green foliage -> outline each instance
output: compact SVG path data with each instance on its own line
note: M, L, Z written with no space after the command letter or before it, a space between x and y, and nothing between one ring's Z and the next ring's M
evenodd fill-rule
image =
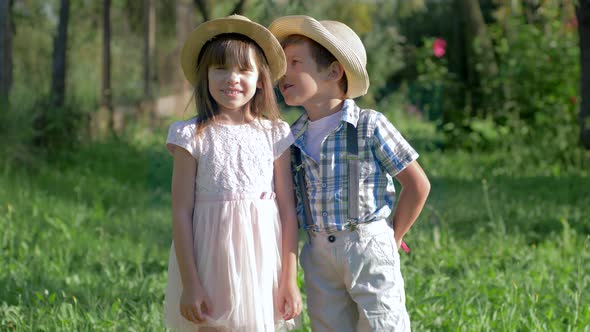
M84 135L84 129L88 129L88 114L83 113L77 105L71 102L61 107L54 106L50 97L39 99L32 110L32 121L31 125L34 130L32 140L33 145L45 148L52 152L63 149L71 149L79 145L78 144L87 140L88 134Z
M395 6L388 3L379 5L374 11L372 17L373 22L371 30L362 37L367 53L367 69L370 80L370 87L368 93L361 99L365 102L371 105L375 105L388 95L392 93L394 89L392 88L393 78L401 72L406 66L406 60L404 56L404 50L406 39L400 33L395 21L391 19L394 14Z
M0 155L4 162L21 167L24 165L31 165L35 159L34 153L30 150L30 143L34 134L31 123L31 114L24 110L20 112L19 104L10 103L10 105L6 104L6 108L2 108L0 112L0 130L2 142L0 145Z
M571 114L575 113L575 101L577 97L580 71L579 60L579 50L577 36L574 32L565 30L562 22L554 21L540 27L530 24L524 25L518 20L514 19L506 22L506 26L492 25L489 29L494 42L499 66L499 75L483 82L483 91L486 95L487 114L492 114L500 121L513 116L529 121L534 126L549 126L557 121L569 124L573 121Z
M482 78L479 90L473 91L448 70L447 57L435 58L431 52L432 39L426 38L422 47L418 48L416 55L417 78L411 91L410 100L416 103L427 115L434 109L443 109L442 126L446 147L457 147L472 150L499 150L518 157L523 162L541 163L550 169L563 164L574 163L578 166L588 163L584 151L578 148L578 125L576 120L579 77L579 51L577 35L568 25L554 19L538 25L522 24L522 17L513 17L500 23L489 24L488 29L495 48L494 54L498 67L498 74L490 77L483 69L487 64L482 62L485 57L476 57L476 65ZM466 107L474 94L481 95L480 109L472 110ZM476 41L475 46L475 56L484 51ZM536 148L541 146L546 147L546 151Z
M460 84L454 74L448 70L448 57L447 53L439 57L435 56L433 50L433 46L436 38L424 38L422 46L409 55L414 59L416 72L416 77L410 84L409 101L416 105L425 116L430 120L440 124L443 120L443 111L454 106L450 97L452 92L455 91Z
M496 55L499 71L497 76L488 78L482 82L485 113L490 116L486 119L466 119L469 127L478 137L479 141L470 141L469 145L476 147L493 147L512 151L520 146L541 146L546 149L542 154L538 148L532 150L531 162L546 163L550 166L560 160L583 160L583 152L578 149L577 99L579 79L579 51L576 34L565 29L563 24L558 21L553 21L541 27L529 24L524 26L517 20L508 20L504 26L492 25L490 30L496 49ZM464 140L460 131L455 131L450 137L452 141ZM497 135L485 135L493 131Z

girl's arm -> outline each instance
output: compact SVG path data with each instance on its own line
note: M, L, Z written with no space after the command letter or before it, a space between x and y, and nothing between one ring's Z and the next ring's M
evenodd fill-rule
M430 190L430 183L425 173L417 161L412 161L407 167L397 174L396 178L400 183L402 188L398 197L398 203L393 217L394 223L394 234L398 249L401 245L403 236L407 233L414 222L418 217L425 203Z
M194 207L195 191L195 181L197 165L195 160L185 149L177 147L174 151L174 160L172 180L172 202L173 224L173 234L174 246L180 272L183 289L180 306L181 314L187 319L196 323L201 322L203 318L202 314L207 312L209 303L198 276L194 255L192 220L192 215Z
M295 207L295 199L293 193L293 184L290 163L291 158L290 149L286 149L283 153L274 163L274 178L276 198L279 210L282 227L282 269L279 287L279 308L285 320L290 319L300 314L302 306L301 298L297 284L297 265L298 243L298 228Z

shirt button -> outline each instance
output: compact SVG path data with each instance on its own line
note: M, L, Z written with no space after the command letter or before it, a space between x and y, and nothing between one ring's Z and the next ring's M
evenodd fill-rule
M326 211L323 211L322 214L322 216L326 217L328 215Z
M327 186L327 184L326 183L322 183L321 187L322 185L322 188L326 188Z
M329 237L328 235L328 241L332 243L335 242L335 237L334 235L330 235Z

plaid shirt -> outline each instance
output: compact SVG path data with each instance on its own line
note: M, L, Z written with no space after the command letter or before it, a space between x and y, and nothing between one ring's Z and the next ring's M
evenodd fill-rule
M417 153L383 114L372 110L361 110L351 98L344 101L342 119L335 129L328 134L321 144L319 164L307 153L305 141L308 124L308 117L305 113L292 124L291 129L295 139L294 145L301 149L303 165L295 165L295 161L292 157L292 167L304 167L313 223L313 231L331 232L348 228L350 224L347 217L348 184L346 142L347 121L357 127L360 168L359 201L359 224L385 219L391 214L395 201L395 190L392 178L418 157ZM298 203L297 212L300 226L309 229L304 219L303 206L301 202L301 188L295 176L295 186Z

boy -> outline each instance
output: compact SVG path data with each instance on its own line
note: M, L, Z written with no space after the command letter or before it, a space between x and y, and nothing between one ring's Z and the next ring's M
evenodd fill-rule
M280 90L287 105L304 107L306 112L290 127L296 139L294 145L294 168L298 175L295 180L298 200L298 213L308 234L308 240L302 249L301 264L304 270L309 315L313 331L410 331L410 322L405 306L405 294L398 253L403 237L421 212L430 189L429 181L416 160L419 156L383 114L374 111L360 109L352 99L364 95L370 85L366 67L366 52L360 38L347 26L337 21L319 21L307 16L287 16L275 20L269 28L281 43L287 58L287 73L280 83ZM394 228L386 221L392 210L396 199L392 176L402 185L393 219Z

